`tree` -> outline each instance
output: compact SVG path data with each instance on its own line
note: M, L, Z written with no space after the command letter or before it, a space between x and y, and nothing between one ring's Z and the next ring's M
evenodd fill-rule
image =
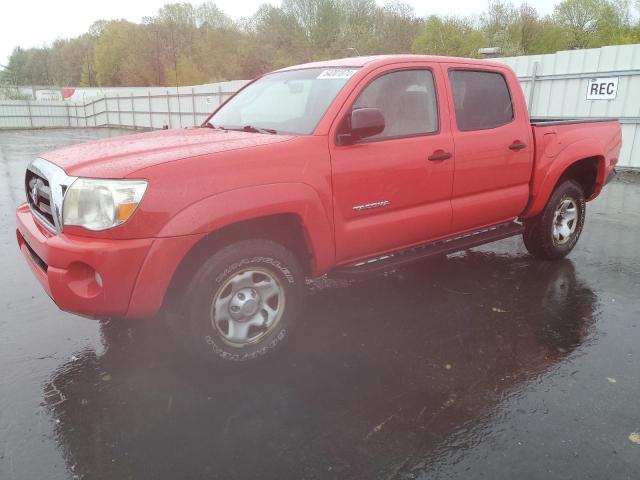
M629 34L631 26L630 3L626 0L616 0L602 4L596 24L596 33L592 43L599 45L610 45L624 43L625 36Z
M206 75L198 64L192 58L185 56L180 56L175 64L171 63L167 65L165 77L169 79L179 77L182 85L195 85L205 83L207 79ZM178 68L178 73L173 69Z
M478 57L478 50L485 45L485 38L480 31L475 28L470 20L450 16L446 17L430 16L427 19L422 29L416 38L413 44L413 52L418 53L453 56L472 57Z
M628 0L564 0L555 7L554 16L556 23L565 29L568 48L585 48L624 43L626 38L633 38L633 29L631 22L630 4Z
M343 0L340 4L341 15L338 17L339 23L339 28L331 54L340 57L360 55L365 55L375 53L375 47L378 43L380 39L375 38L375 25L377 10L375 0Z
M414 40L419 32L422 22L416 16L413 7L406 3L399 1L386 2L383 7L377 10L374 26L374 53L384 54L401 53L407 53L411 52Z
M311 61L346 56L411 52L476 57L480 47L500 47L504 55L538 54L567 49L640 42L640 0L561 0L551 16L540 17L535 8L526 4L516 6L508 0L491 0L485 12L476 19L454 16L418 18L410 5L400 0L389 0L381 6L374 0L283 0L281 8L265 3L253 15L234 21L211 1L198 5L187 3L168 3L139 24L125 21L96 21L86 33L76 38L54 40L50 46L29 49L15 48L4 70L0 70L0 81L17 85L159 85L172 86L252 77L280 67ZM632 1L639 11L632 15Z
M337 40L341 29L342 13L339 0L284 0L282 4L282 11L296 22L304 33L307 41L312 48L311 53L314 59L323 59L329 56L340 55L344 53L344 46L338 46Z
M519 51L523 54L529 54L536 53L541 38L544 34L545 24L541 21L537 12L533 7L525 3L519 7L518 16L518 20L516 25L519 47Z
M196 8L196 20L198 27L202 28L203 27L211 29L229 29L234 27L232 19L214 4L210 2L206 2Z
M28 84L30 79L28 78L27 67L28 59L29 55L27 51L19 47L15 47L9 59L8 64L3 76L5 77L6 81L15 85L24 85Z
M83 67L90 52L94 44L88 34L86 34L74 39L66 40L59 39L53 42L48 60L48 69L50 73L52 83L59 86L79 85L81 82Z
M108 22L101 33L94 47L94 65L97 84L101 86L114 86L129 85L133 86L153 84L153 70L149 62L149 37L148 32L140 25L122 20Z
M565 28L568 41L569 48L587 48L591 42L591 37L595 34L598 20L601 10L601 3L597 0L564 0L554 8L554 17L558 24Z
M495 47L499 47L503 55L517 55L523 53L523 49L521 44L520 13L513 5L502 0L494 0L489 3L487 10L480 16L480 23L482 31L485 37L486 46Z
M32 99L31 95L26 95L20 91L20 89L14 84L10 82L6 82L0 77L0 100L23 100Z
M155 28L164 47L163 54L167 66L173 73L171 77L165 77L166 82L177 86L181 84L179 64L180 59L191 57L197 25L197 18L196 9L190 3L176 3L164 5L158 12L158 16L152 21L156 24Z
M564 28L556 23L551 17L544 17L540 22L540 26L539 33L532 38L525 51L525 54L536 54L553 53L557 51L569 49L568 41L568 37Z

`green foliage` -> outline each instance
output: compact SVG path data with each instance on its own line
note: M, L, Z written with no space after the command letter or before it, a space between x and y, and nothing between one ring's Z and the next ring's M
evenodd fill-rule
M31 96L23 94L18 87L5 82L2 74L0 77L0 100L26 100L31 98Z
M481 29L484 34L484 39L488 45L501 48L502 53L506 55L516 55L525 53L522 47L520 22L521 23L520 13L514 5L500 0L490 1L487 9L480 18L480 25Z
M151 38L147 29L140 25L122 20L109 22L105 25L95 43L93 51L93 62L96 81L98 85L122 85L139 86L152 84L154 79L154 68L150 62L153 58L148 55Z
M556 7L553 15L542 17L528 4L515 5L506 0L490 0L484 13L476 18L465 18L459 15L418 17L410 5L400 0L389 0L382 6L374 0L283 0L280 8L264 3L253 15L234 21L212 2L195 5L188 3L174 3L163 6L155 16L146 17L138 24L123 20L95 22L86 33L76 38L55 40L50 46L30 49L15 48L5 69L0 71L0 83L5 85L110 86L161 85L165 86L186 85L252 77L277 68L310 61L347 56L412 52L416 53L476 57L480 47L499 47L503 55L542 54L568 49L640 42L640 24L633 8L640 10L640 0L562 0Z
M435 54L451 56L474 57L478 57L478 49L484 46L484 36L478 29L474 28L472 21L470 20L458 17L446 17L430 16L426 21L422 29L416 38L412 48L415 53L428 54Z
M629 43L638 39L640 32L640 24L634 24L629 0L564 0L556 6L553 18L558 25L564 29L568 48L589 48L610 45ZM640 1L637 5L640 9Z
M557 23L564 28L568 39L568 44L570 48L585 48L589 46L591 39L597 32L598 21L601 15L601 12L606 5L605 3L601 3L597 0L565 0L556 6L554 14Z

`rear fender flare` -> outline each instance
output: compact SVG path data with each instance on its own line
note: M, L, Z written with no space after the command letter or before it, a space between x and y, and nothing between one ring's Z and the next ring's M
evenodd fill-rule
M546 159L542 160L546 165L539 165L538 171L546 169L546 174L540 179L535 177L539 174L535 171L531 189L532 194L531 199L522 217L529 218L539 214L545 207L553 191L564 173L574 164L579 161L589 158L597 158L597 166L596 185L591 199L598 195L605 181L605 153L600 145L594 149L593 139L584 139L568 145L555 157L546 162ZM538 160L540 160L545 157L539 157Z

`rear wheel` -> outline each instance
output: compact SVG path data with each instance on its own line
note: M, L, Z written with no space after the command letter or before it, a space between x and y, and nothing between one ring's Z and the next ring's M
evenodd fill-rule
M573 249L579 238L583 228L586 209L584 194L580 184L572 180L566 180L558 185L552 194L543 212L537 216L525 221L525 230L523 238L527 250L535 257L548 260L563 258Z
M300 310L304 293L304 276L297 258L280 244L267 240L246 240L232 244L215 253L200 268L194 277L187 292L188 314L191 342L195 352L204 360L214 365L231 366L259 360L278 350L290 335L295 325L296 316Z

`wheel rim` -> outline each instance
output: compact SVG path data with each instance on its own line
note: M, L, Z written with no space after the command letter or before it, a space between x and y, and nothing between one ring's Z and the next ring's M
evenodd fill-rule
M265 269L254 268L241 271L229 278L217 291L212 301L211 312L211 324L224 342L236 347L241 347L258 342L274 329L281 319L285 306L285 295L283 286L277 276Z
M560 245L565 244L571 239L576 229L578 222L578 209L576 201L570 198L565 198L560 203L554 212L553 223L553 238L555 243Z

